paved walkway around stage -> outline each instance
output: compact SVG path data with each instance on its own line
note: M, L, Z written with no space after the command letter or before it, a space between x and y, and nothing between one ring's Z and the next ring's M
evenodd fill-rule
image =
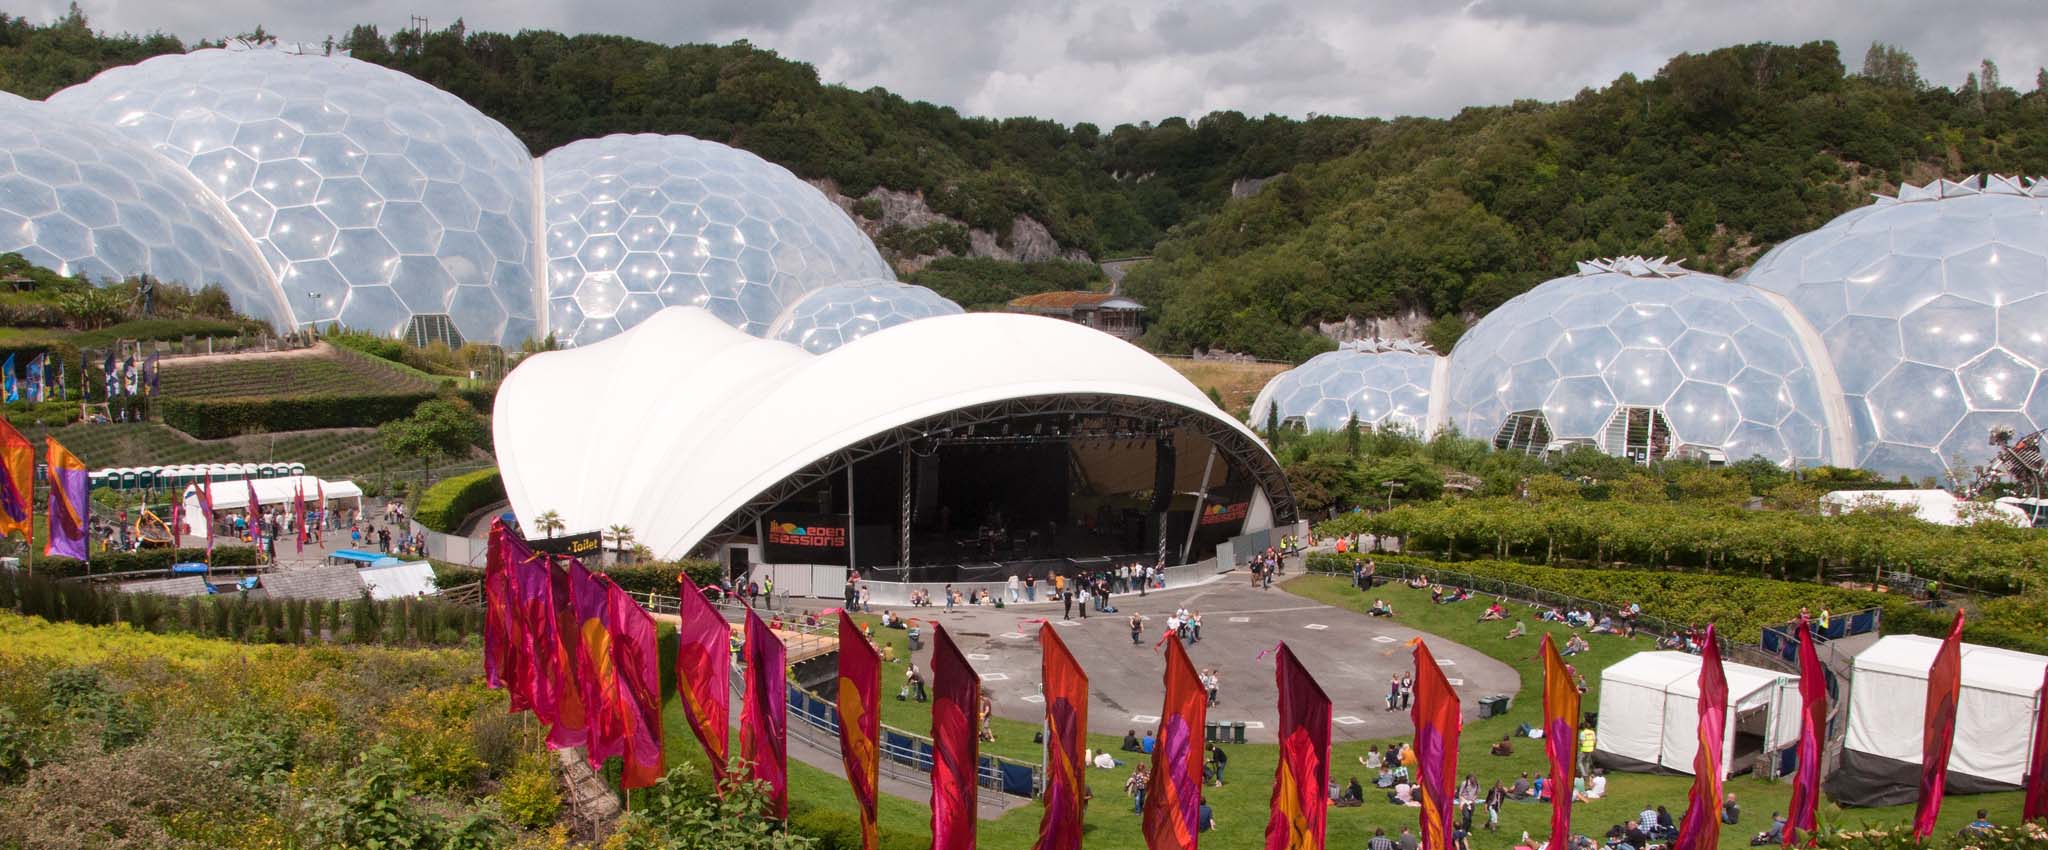
M1060 636L1087 671L1094 697L1090 712L1091 732L1117 736L1157 724L1162 698L1162 651L1155 649L1166 616L1182 605L1203 615L1203 640L1188 647L1195 668L1217 670L1221 701L1207 712L1211 722L1246 722L1248 742L1271 743L1277 740L1277 695L1271 657L1257 657L1284 640L1334 701L1333 737L1337 741L1404 738L1413 731L1407 713L1385 710L1389 677L1413 669L1408 640L1423 634L1391 621L1317 603L1283 591L1253 589L1246 573L1231 573L1221 581L1189 588L1113 597L1118 613L1089 612L1088 618L1057 619L1060 610L1042 604L998 609L971 606L918 608L905 615L942 624L968 656L996 701L997 715L1034 724L1042 719L1040 652L1036 635L1040 618L1053 617ZM1519 677L1511 668L1468 647L1432 637L1430 648L1459 692L1467 715L1476 718L1479 696L1518 693ZM1132 645L1127 618L1134 611L1146 618L1141 644ZM928 671L931 641L928 636L916 662Z

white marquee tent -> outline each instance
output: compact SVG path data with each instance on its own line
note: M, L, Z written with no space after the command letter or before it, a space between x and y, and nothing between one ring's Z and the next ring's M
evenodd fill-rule
M2004 501L1985 503L1960 500L1946 490L1933 489L1929 490L1846 490L1830 492L1821 497L1821 510L1830 516L1875 507L1912 509L1916 517L1928 523L1953 526L1993 521L2024 528L2031 524L2031 517L2025 510Z
M1595 758L1603 765L1620 769L1691 774L1697 749L1698 683L1702 659L1688 653L1673 651L1647 651L1626 658L1602 671ZM1742 758L1752 757L1759 751L1754 744L1738 748L1738 739L1759 738L1765 752L1791 744L1798 736L1798 702L1796 677L1760 668L1723 661L1730 709L1724 744L1724 773Z
M1924 728L1927 675L1942 641L1917 635L1893 635L1880 639L1853 659L1846 738L1841 766L1829 779L1829 792L1849 805L1891 805L1915 799ZM1962 648L1962 672L1954 744L1949 764L1949 789L1972 792L2014 788L2024 780L2048 657L1965 643Z
M212 486L216 513L221 516L246 513L249 489L253 488L261 506L290 506L301 489L310 509L317 505L317 495L323 492L331 511L345 508L362 509L363 491L349 480L325 480L312 476L293 476L284 478L256 479L226 483L216 480ZM206 532L205 523L199 507L199 485L188 485L183 493L185 534L203 536Z

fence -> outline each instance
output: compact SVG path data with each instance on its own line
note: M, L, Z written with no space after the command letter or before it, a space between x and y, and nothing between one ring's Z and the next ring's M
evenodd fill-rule
M1882 608L1874 607L1843 615L1831 615L1824 624L1817 621L1810 624L1814 634L1824 641L1838 640L1847 637L1878 632L1881 628ZM1787 662L1796 663L1798 650L1797 622L1764 627L1760 644L1763 650L1780 656Z
M1478 594L1507 597L1512 600L1537 606L1589 611L1595 614L1614 612L1613 606L1587 599L1502 580L1482 577L1456 571L1396 562L1378 562L1375 577L1405 579L1420 575L1438 583L1468 589ZM1796 667L1777 654L1765 651L1756 646L1732 641L1725 636L1718 636L1724 656L1738 662L1783 672L1796 672ZM1690 635L1696 630L1689 624L1679 624L1648 615L1637 615L1633 621L1635 629L1659 636ZM1350 577L1349 572L1322 566L1327 560L1309 559L1307 571Z

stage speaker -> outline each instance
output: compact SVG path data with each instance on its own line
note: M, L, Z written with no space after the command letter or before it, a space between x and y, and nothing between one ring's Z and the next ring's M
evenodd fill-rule
M1176 461L1175 448L1170 440L1162 439L1156 442L1155 464L1154 495L1149 511L1155 514L1167 511L1171 501L1175 481Z
M728 550L729 563L728 576L736 582L743 582L750 571L749 550L739 546L734 546Z

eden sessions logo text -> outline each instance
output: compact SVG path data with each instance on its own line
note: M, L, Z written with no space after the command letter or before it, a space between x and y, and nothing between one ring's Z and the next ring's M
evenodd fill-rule
M1242 520L1246 517L1249 502L1237 502L1226 505L1212 505L1205 510L1200 520L1200 525L1211 525Z
M769 544L819 548L840 548L847 545L847 532L845 528L813 525L799 525L787 522L771 522L767 530L767 540Z

